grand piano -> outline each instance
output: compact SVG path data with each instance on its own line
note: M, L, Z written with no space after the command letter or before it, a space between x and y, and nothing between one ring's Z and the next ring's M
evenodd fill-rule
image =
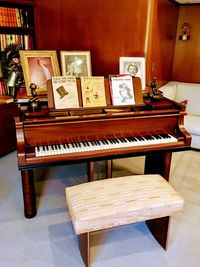
M113 107L108 99L108 106L97 108L87 108L71 109L62 111L54 110L50 107L48 113L43 116L20 116L15 119L17 142L18 168L21 172L24 206L25 217L32 218L37 214L34 184L34 174L33 170L36 168L52 166L64 164L70 164L74 162L86 162L91 165L93 161L101 160L105 160L110 164L112 159L130 157L141 155L145 155L145 173L160 173L167 181L169 178L170 167L172 152L184 150L190 148L191 137L186 131L183 124L185 112L185 106L163 97L155 100L150 97L142 95L142 91L138 90L135 94L136 102L135 106L127 106ZM138 86L138 81L135 77L133 82L136 89ZM111 177L111 172L107 175Z

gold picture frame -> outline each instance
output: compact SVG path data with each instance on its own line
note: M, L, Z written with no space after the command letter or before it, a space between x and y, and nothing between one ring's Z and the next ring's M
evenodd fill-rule
M75 76L78 78L84 76L90 76L92 75L91 64L91 58L90 51L60 51L61 67L63 77L64 76Z
M52 50L20 50L19 52L22 65L22 68L25 82L26 90L28 96L31 96L31 93L30 84L33 83L37 85L37 90L36 90L38 95L45 94L47 94L47 81L51 79L52 76L59 76L60 74L59 66L56 51Z

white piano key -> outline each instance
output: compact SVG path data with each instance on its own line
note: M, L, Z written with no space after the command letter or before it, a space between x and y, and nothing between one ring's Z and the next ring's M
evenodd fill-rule
M35 156L37 157L53 155L65 154L85 152L93 151L106 150L120 148L124 148L140 146L144 146L169 143L178 142L178 141L175 137L170 134L158 134L160 135L155 135L132 137L116 138L114 141L113 139L93 141L75 142L56 145L57 144L43 146L39 146L35 147Z

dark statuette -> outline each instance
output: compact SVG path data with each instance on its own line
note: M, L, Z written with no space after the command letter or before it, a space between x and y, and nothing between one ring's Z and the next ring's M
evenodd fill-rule
M35 112L40 111L41 108L39 99L37 97L37 93L36 88L37 90L37 85L33 83L31 83L30 86L32 97L32 99L31 97L28 103L28 111L31 112Z

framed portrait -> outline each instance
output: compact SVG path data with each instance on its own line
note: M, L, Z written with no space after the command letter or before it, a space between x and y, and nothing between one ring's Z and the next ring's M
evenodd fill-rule
M37 94L41 95L42 94L47 94L47 81L51 79L53 75L54 76L59 76L60 74L59 66L56 51L40 50L20 50L19 52L22 65L22 67L25 83L27 94L29 96L31 96L31 93L30 84L33 83L37 85Z
M134 77L139 77L141 80L142 86L142 90L145 90L146 83L146 79L145 62L145 58L143 57L120 57L119 64L119 73L122 74L128 74Z
M61 63L62 76L76 76L77 78L79 77L86 76L90 76L92 75L91 66L91 60L90 51L60 51Z

